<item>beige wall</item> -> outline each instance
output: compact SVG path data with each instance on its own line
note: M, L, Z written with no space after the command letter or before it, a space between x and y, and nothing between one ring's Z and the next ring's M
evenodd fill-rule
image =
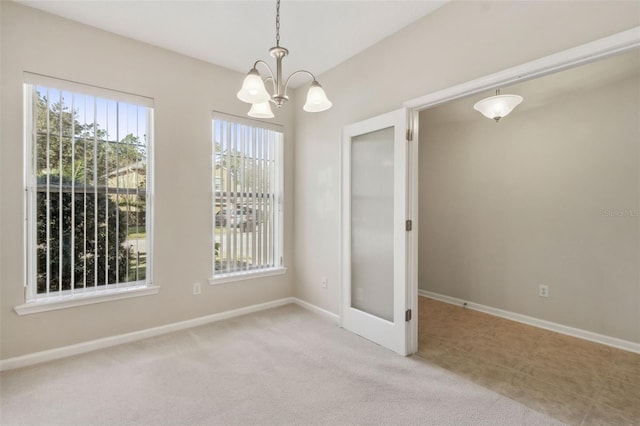
M420 252L419 285L422 289L634 342L640 342L640 163L640 62L636 61L636 75L600 87L560 94L546 103L536 103L535 96L529 99L533 107L522 106L498 124L477 114L470 119L456 120L455 104L424 111L420 114ZM538 297L539 284L549 285L550 299ZM471 108L473 100L456 101ZM505 92L519 93L518 89Z
M213 110L244 116L248 108L234 97L243 78L241 74L47 14L4 0L0 4L1 16L2 87L1 151L1 239L0 282L1 359L5 359L29 353L166 324L293 295L292 270L285 276L210 286L206 283L212 269L211 114ZM150 97L155 100L155 283L162 288L158 295L123 300L23 316L18 316L12 308L23 302L23 198L22 71L28 71ZM292 105L281 110L274 121L285 125L285 263L291 268L293 264L292 238L293 222L293 170ZM193 282L204 283L201 296L192 296Z
M323 75L320 80L335 105L330 111L312 115L300 111L305 96L298 97L274 120L286 125L285 223L286 263L291 268L287 276L204 288L201 297L191 296L191 283L206 280L210 273L211 240L210 149L210 110L243 115L246 107L236 101L235 94L242 75L4 1L0 5L2 47L0 213L1 359L174 322L294 294L329 311L338 312L339 288L339 157L340 131L344 125L400 107L403 101L639 25L640 5L636 2L453 2ZM22 180L21 87L23 69L155 98L156 138L156 283L163 288L159 295L18 317L12 307L22 302L23 256L22 213L22 186L15 184ZM329 277L329 289L321 289L320 282L323 276ZM295 150L291 130L295 119Z
M335 105L331 110L317 115L296 111L295 190L295 243L296 254L295 289L297 297L333 312L338 312L340 285L339 231L340 155L341 128L348 124L401 107L405 101L624 30L640 25L640 4L636 2L570 2L562 1L550 2L530 1L514 2L454 1L324 74L318 78ZM323 275L329 278L328 290L320 287Z

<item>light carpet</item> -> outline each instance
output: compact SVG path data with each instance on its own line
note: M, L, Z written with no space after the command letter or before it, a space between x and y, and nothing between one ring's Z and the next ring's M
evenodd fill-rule
M476 385L417 357L403 357L340 328L325 319L293 305L278 308L48 363L1 373L0 420L3 425L194 425L370 424L485 425L557 425L561 423L507 398Z

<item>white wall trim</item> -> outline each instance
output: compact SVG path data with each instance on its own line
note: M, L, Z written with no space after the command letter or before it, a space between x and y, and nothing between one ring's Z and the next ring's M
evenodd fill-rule
M245 281L259 278L263 278L272 276L283 275L287 273L288 269L287 267L276 267L267 269L255 271L247 271L225 274L221 274L218 276L209 277L209 285L219 285L239 281Z
M28 366L55 360L144 339L168 333L182 330L244 315L291 304L295 304L305 309L329 319L336 323L340 323L338 315L295 297L289 297L262 303L178 322L124 334L94 340L20 356L0 361L0 371L4 371Z
M127 343L181 330L211 323L289 304L294 303L294 298L288 297L267 302L205 316L124 334L94 340L11 358L0 361L0 371L8 370L27 366L76 355L121 344Z
M520 314L479 304L461 299L419 289L418 291L419 295L451 304L464 307L492 315L548 330L594 342L620 349L640 354L640 344L633 342L588 331Z
M293 302L297 305L314 313L322 316L330 320L339 326L340 323L340 319L339 315L319 307L306 301L297 298L293 298Z
M584 64L615 54L625 52L640 46L640 26L587 43L513 67L473 80L416 98L407 101L403 104L406 108L418 110L427 109L442 103L472 95L487 90L501 87L539 77Z
M149 286L125 287L116 289L100 290L93 292L71 294L58 297L49 297L15 306L14 311L19 315L31 314L86 305L123 299L158 294L160 290L160 286Z

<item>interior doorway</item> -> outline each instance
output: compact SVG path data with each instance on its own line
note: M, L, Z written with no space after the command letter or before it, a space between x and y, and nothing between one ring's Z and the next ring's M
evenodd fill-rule
M638 413L628 411L629 403L614 398L615 389L640 386L636 373L640 365L639 290L638 198L640 85L640 31L636 29L423 98L423 106L413 109L421 128L420 163L420 268L421 287L418 314L418 355L439 366L569 424L596 419L605 423L633 422ZM497 124L475 112L472 105L497 89L524 96L524 103ZM617 368L623 369L626 379L619 378Z
M637 299L638 249L637 219L638 159L637 129L640 32L638 28L409 102L422 136L436 141L432 145L420 144L420 157L432 160L418 164L426 177L420 178L420 228L429 239L429 244L420 243L421 276L430 278L429 290L422 288L418 312L419 354L439 365L570 424L598 415L619 416L616 424L630 418L623 405L617 406L611 393L597 394L603 384L616 382L615 389L625 387L615 372L620 365L627 372L640 366ZM498 125L472 109L475 102L496 90L523 95L526 101ZM587 321L595 315L617 323L610 334L589 328ZM560 129L561 115L553 110L551 99L573 117L564 121L578 123L570 132ZM608 304L597 296L600 275L605 271ZM568 323L554 313L551 304L574 303L578 296L580 305L560 307ZM583 407L577 399L567 400L569 393L594 402L593 407ZM545 126L537 130L519 119L524 116ZM564 270L585 274L576 279L563 276ZM591 247L609 247L609 253L599 253ZM596 413L597 407L607 405L609 411ZM571 94L570 87L583 92L581 96ZM495 286L498 280L506 281L509 286ZM547 88L535 87L543 79ZM593 119L584 112L591 107ZM625 96L613 100L614 92ZM538 274L544 269L550 279ZM575 362L578 352L584 362ZM577 130L579 138L568 137ZM535 320L549 314L547 321ZM635 377L631 381L637 387L640 383ZM432 220L425 220L424 208ZM525 128L528 137L519 136ZM489 137L473 142L480 135ZM569 106L580 108L570 113Z
M638 271L633 260L621 262L638 251L633 220L613 222L615 215L632 219L637 191L638 148L635 142L638 98L637 81L640 66L639 31L630 30L412 101L414 118L420 125L419 203L421 212L415 217L420 224L420 277L430 283L421 287L423 295L526 322L525 315L562 323L561 314L553 315L553 306L563 304L561 290L572 300L572 295L593 293L589 300L598 301L598 282L594 279L613 262L622 268L608 268L622 285L610 283L609 296L620 299L612 311L602 312L602 318L619 318L619 324L637 324L637 309L629 299ZM522 95L525 100L511 115L496 123L475 111L473 107L477 101L491 95L496 86L506 93ZM568 302L557 309L587 318L600 308L584 303L577 307ZM630 341L629 350L640 347L635 341L637 329L616 327L617 338ZM597 341L596 334L611 335L598 329L582 336ZM589 323L563 323L579 329L589 330ZM606 253L596 254L590 247L611 247ZM519 303L504 301L507 296Z

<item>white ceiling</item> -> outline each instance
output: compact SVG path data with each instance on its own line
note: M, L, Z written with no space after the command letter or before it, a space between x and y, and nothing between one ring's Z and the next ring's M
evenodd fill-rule
M16 0L20 3L105 30L242 72L247 72L256 60L263 59L273 67L275 62L268 54L269 48L275 45L275 0L131 0L127 1L103 0ZM376 0L281 0L281 45L289 49L290 54L284 61L284 75L299 69L306 69L317 75L328 70L402 28L442 6L448 0Z

